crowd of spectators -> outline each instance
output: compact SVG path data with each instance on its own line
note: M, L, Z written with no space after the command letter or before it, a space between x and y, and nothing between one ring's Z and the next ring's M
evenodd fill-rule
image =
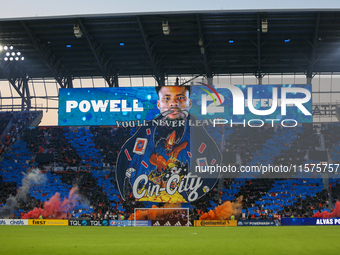
M122 214L126 219L132 214L135 208L150 207L150 204L135 201L132 195L124 201L118 194L112 199L94 176L91 168L81 157L65 135L66 132L78 132L78 130L65 127L39 127L28 130L27 125L35 118L35 114L11 114L0 121L0 126L4 131L11 120L13 124L7 129L5 138L0 145L4 148L3 144L10 140L9 145L16 141L18 134L24 130L20 138L25 142L26 146L33 155L41 153L50 153L54 155L54 161L49 163L52 176L59 176L64 184L79 186L79 192L86 198L93 209L93 213L84 216L80 210L72 212L74 218L78 215L95 219L118 219ZM335 182L330 189L324 189L313 196L300 197L289 206L282 206L276 210L267 209L262 205L256 203L262 201L264 196L275 197L279 194L270 191L277 179L256 179L240 180L236 179L223 179L223 189L217 184L209 193L193 203L184 206L191 207L190 214L190 219L197 219L204 213L228 200L235 201L238 197L243 196L241 218L255 218L270 219L278 217L309 217L314 214L315 210L325 210L339 197L340 192L339 183ZM228 139L224 142L225 150L240 153L242 163L251 163L260 154L266 152L262 149L268 140L274 140L282 135L280 126L273 128L266 126L259 128L236 126L228 134ZM115 165L120 148L133 132L131 128L124 129L115 127L90 127L93 145L100 153L103 169L107 165L111 171L107 178L115 176ZM310 124L305 124L301 127L301 132L297 132L291 142L283 143L286 149L273 158L273 164L282 164L294 162L300 164L305 161L307 151L320 149L321 143L320 138L315 127ZM326 147L329 152L337 149L339 134L339 125L321 125L321 132L324 136ZM3 205L10 194L15 195L17 185L0 179L0 200ZM28 202L20 205L25 212L35 206L42 206L41 200L29 197ZM254 214L249 213L248 208L252 208ZM111 184L115 188L114 177ZM33 157L30 163L35 164ZM43 170L45 165L39 165ZM332 193L333 200L329 201ZM229 190L236 191L231 194ZM158 134L161 138L163 134ZM56 171L55 167L59 167Z
M233 128L233 132L229 134L229 138L225 142L225 150L240 153L241 159L243 164L247 164L247 163L252 161L253 157L255 156L254 152L260 151L263 145L274 133L274 129L269 127L267 124L262 127L256 128L252 128L248 126L244 127L243 125L235 125Z
M38 116L39 112L7 112L5 113L0 113L0 156L7 151L10 147L16 140L19 134L32 123L34 119Z
M93 135L93 140L95 144L95 148L99 150L102 156L102 161L107 167L111 167L116 165L116 161L121 147L131 135L131 128L105 127L91 127L91 132Z

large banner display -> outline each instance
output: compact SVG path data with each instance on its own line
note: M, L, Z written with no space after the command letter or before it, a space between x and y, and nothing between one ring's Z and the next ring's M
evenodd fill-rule
M28 220L26 219L0 219L0 225L28 225Z
M281 221L281 225L283 226L287 225L292 225L296 226L301 225L318 225L322 226L327 225L340 225L340 218L325 219L319 218L282 218Z
M190 112L199 120L214 120L217 125L217 119L221 119L220 124L230 124L237 122L246 123L250 120L259 119L267 123L278 123L285 119L295 120L299 123L312 123L312 94L311 85L297 85L293 84L281 85L214 85L204 84L190 87L190 95L191 103L187 110L191 109ZM59 126L106 125L142 126L146 124L145 121L151 120L157 117L160 113L160 108L158 104L159 96L154 87L120 87L116 88L98 88L64 89L59 89L59 109L58 122ZM209 122L192 122L192 125L201 125Z
M273 85L241 86L227 85L211 86L203 83L199 86L172 86L133 88L64 89L60 89L59 96L59 125L67 126L78 125L112 125L122 129L133 130L131 136L121 148L116 165L116 177L118 188L123 199L130 195L130 191L126 192L126 186L131 187L131 191L134 198L139 201L174 203L193 202L208 193L214 186L220 176L219 171L197 171L208 167L221 168L222 162L222 155L219 147L207 131L207 128L216 129L224 125L231 125L239 124L252 127L277 124L284 126L294 126L300 123L312 122L311 85Z

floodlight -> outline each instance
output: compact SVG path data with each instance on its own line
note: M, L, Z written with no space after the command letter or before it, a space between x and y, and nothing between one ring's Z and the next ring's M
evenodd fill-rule
M263 19L262 22L262 26L261 26L263 34L264 33L268 32L268 23L267 19Z
M164 35L169 35L170 33L170 28L168 22L169 21L162 21L162 27Z
M80 28L79 24L75 24L73 28L75 36L78 38L82 37L83 33L81 29Z

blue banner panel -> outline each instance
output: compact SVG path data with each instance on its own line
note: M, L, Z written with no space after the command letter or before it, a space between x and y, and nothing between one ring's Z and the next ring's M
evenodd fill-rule
M132 220L110 220L110 226L130 226L134 226L134 221ZM151 221L149 220L137 220L136 222L136 226L151 226Z
M312 100L311 85L297 85L293 84L281 85L218 85L212 86L205 84L191 86L191 93L183 96L189 100L186 109L200 121L205 120L211 124L229 124L244 123L249 124L262 123L279 123L283 121L293 120L297 123L312 123ZM123 126L145 126L145 121L152 120L161 114L165 117L165 112L171 109L163 106L170 101L171 95L175 90L166 91L162 88L161 92L157 94L154 87L120 87L116 88L59 89L59 109L58 122L60 126L106 125ZM180 114L183 109L181 105L171 113L166 113L170 118ZM181 97L176 97L179 101L184 99ZM166 86L170 88L179 86ZM221 118L219 122L213 121Z
M237 226L279 226L279 222L274 220L238 220L237 222Z
M282 218L281 221L281 225L284 226L284 225L287 226L291 225L295 226L302 225L340 225L340 218L325 219L317 218Z
M117 125L117 121L135 121L152 119L160 113L156 106L157 104L158 97L153 87L145 87L141 88L100 88L66 89L59 89L59 105L58 124L61 126L70 126L75 125L79 126L86 125Z
M136 222L136 226L151 226L151 220L137 220ZM132 221L131 220L131 225L134 226L134 222Z

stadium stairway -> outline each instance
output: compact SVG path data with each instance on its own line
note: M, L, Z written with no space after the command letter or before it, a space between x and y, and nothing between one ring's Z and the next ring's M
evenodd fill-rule
M239 191L236 197L243 196L243 209L251 208L251 205L255 205L257 200L258 200L271 189L272 189L274 181L273 179L268 179L270 178L263 179L257 178L255 179L249 179L245 181L245 185L241 186Z
M93 176L91 172L83 171L76 171L70 170L72 171L55 172L55 174L60 176L62 180L65 184L78 187L79 192L83 197L89 201L88 203L92 206L94 212L101 212L99 211L106 212L110 207L110 202L108 197L102 187L102 186L98 185L97 179Z
M64 134L66 138L69 142L76 150L78 154L81 158L83 163L89 164L89 166L93 169L102 169L103 165L101 161L102 160L102 156L99 151L99 150L95 148L95 145L92 139L93 135L90 131L90 130L84 127L81 127L77 129L72 131L71 129L65 129L65 133Z
M3 182L2 177L1 175L0 186L0 208L4 205L6 204L6 200L12 195L13 196L15 196L17 191L16 182Z
M340 200L340 179L336 178L330 178L329 181L330 193L333 199L332 204L333 206L335 203L335 202Z
M302 127L297 127L294 129L282 129L279 131L275 131L274 136L273 134L272 139L267 140L267 142L263 144L262 150L260 151L255 152L254 155L253 159L250 163L250 165L263 164L273 162L274 158L290 148L290 146L297 137L302 131Z
M219 148L221 148L225 147L225 144L222 144L222 140L223 134L226 142L229 138L230 134L234 131L233 127L223 127L222 124L220 128L213 127L212 125L209 125L205 127L207 132L212 138L215 141Z
M114 180L114 178L111 174L110 176L111 171L90 171L90 172L96 179L98 183L98 186L102 187L102 188L106 194L110 202L111 207L115 206L116 204L114 203L120 203L119 196L119 192L112 183Z
M266 210L270 210L275 213L286 210L291 207L295 204L300 203L308 198L316 197L318 193L322 192L323 188L322 179L318 178L319 179L296 179L276 180L273 184L271 189L263 196L255 202L256 207L248 207L248 214L256 214L256 211L258 208ZM255 215L256 217L259 215Z
M26 147L26 145L23 141L19 140L12 146L11 150L4 154L4 159L0 163L0 176L2 176L2 181L5 186L10 182L11 187L15 188L15 192L4 194L7 197L2 197L5 201L9 196L11 194L15 196L17 194L17 190L22 186L22 180L24 176L23 173L26 173L30 168L30 162L33 155ZM20 215L19 211L14 211L14 213L18 218Z

